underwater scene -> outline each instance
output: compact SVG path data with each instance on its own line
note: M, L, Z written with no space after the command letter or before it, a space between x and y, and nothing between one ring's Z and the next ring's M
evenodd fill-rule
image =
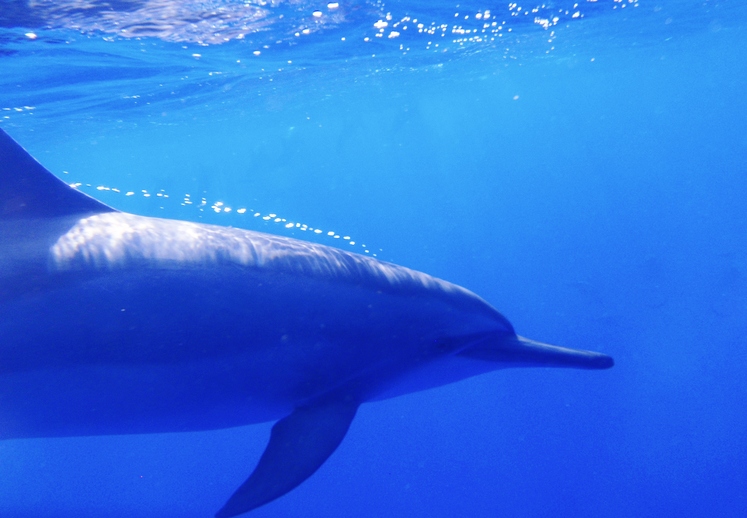
M151 320L181 312L182 321L200 323L199 346L206 352L230 340L220 315L249 314L271 329L274 316L299 310L311 328L327 318L343 323L344 334L326 365L299 365L318 373L315 387L338 386L363 343L377 352L353 408L283 401L289 410L206 419L200 424L138 426L17 434L16 409L29 409L59 390L53 370L38 370L32 387L17 383L50 349L18 350L38 332L81 365L104 356L69 329L111 329L83 290L69 289L74 276L18 325L19 287L37 280L18 265L44 208L18 227L8 215L15 200L11 187L0 185L0 433L0 518L183 518L215 516L254 471L271 437L312 427L297 454L283 456L263 473L287 490L256 489L266 497L218 516L285 517L745 517L747 511L747 4L741 0L554 0L530 3L477 0L0 0L0 183L32 166L17 143L66 185L75 201L89 196L120 212L180 222L151 223L124 254L134 262L200 228L238 242L253 231L272 234L251 264L260 269L279 259L294 273L345 278L345 288L326 290L324 282L285 286L286 304L263 273L252 291L226 272L170 284L146 275L135 280L153 291ZM443 351L496 365L381 392L376 367L392 363L392 380L412 366L408 346L448 326L454 310L434 310L448 297L466 297L462 307L491 319L506 344L536 347L513 336L610 356L577 357L577 362L540 361L490 349L472 328L415 355L418 362ZM391 286L436 295L406 300L399 314L360 322L354 307ZM167 251L200 266L247 259L181 248ZM152 370L135 370L132 385L171 384ZM155 408L143 391L118 394L134 407ZM296 459L326 448L309 473L298 473ZM189 300L189 312L170 306L168 285ZM284 370L281 360L256 366L256 379ZM313 439L327 425L338 435L339 448ZM82 225L76 247L97 237L98 228ZM50 407L76 406L66 391ZM389 324L412 335L411 340L381 330ZM86 316L70 323L51 314ZM200 419L201 406L181 410ZM115 375L107 362L97 375Z

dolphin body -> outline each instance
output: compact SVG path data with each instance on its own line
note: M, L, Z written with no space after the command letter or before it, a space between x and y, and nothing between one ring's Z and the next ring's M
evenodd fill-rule
M600 369L612 367L613 359L600 353L556 347L519 337L505 317L472 292L429 275L336 248L251 231L133 215L115 210L65 184L39 164L0 128L0 439L210 430L275 420L270 441L251 475L215 516L225 518L248 512L287 493L314 473L339 445L361 403L442 385L499 368L514 366L552 366Z

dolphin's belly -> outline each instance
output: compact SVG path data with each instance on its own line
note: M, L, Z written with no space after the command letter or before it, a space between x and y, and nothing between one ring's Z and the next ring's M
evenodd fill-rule
M0 437L60 436L181 431L220 428L276 419L290 412L295 405L362 377L384 383L414 362L424 361L420 345L430 343L462 317L459 311L442 300L395 294L309 277L228 266L207 269L189 268L142 269L59 280L57 289L32 292L0 304Z
M278 399L273 401L256 394L229 377L217 378L214 373L223 365L193 362L174 366L146 365L136 367L91 365L52 369L42 369L5 375L0 380L0 439L36 437L53 437L194 431L224 428L278 419L292 411L293 405Z

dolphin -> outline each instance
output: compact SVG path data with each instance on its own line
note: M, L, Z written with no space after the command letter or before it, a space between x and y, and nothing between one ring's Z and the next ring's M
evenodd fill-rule
M0 128L0 439L199 431L275 421L268 444L253 472L215 515L224 518L246 513L285 494L311 476L340 445L360 404L439 386L500 368L515 366L549 366L601 369L612 367L613 359L604 354L549 345L518 336L509 321L483 299L461 287L414 270L335 248L259 232L122 213L71 187L50 173Z

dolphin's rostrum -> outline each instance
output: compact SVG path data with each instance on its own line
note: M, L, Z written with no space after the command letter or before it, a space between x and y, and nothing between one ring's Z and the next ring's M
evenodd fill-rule
M554 366L601 369L613 366L612 359L604 354L551 346L517 336L511 324L489 304L466 289L413 270L335 248L257 232L127 214L115 210L62 183L0 129L0 439L209 430L275 420L268 446L254 471L216 515L225 518L248 512L290 491L315 472L339 445L361 403L433 387L508 366Z

